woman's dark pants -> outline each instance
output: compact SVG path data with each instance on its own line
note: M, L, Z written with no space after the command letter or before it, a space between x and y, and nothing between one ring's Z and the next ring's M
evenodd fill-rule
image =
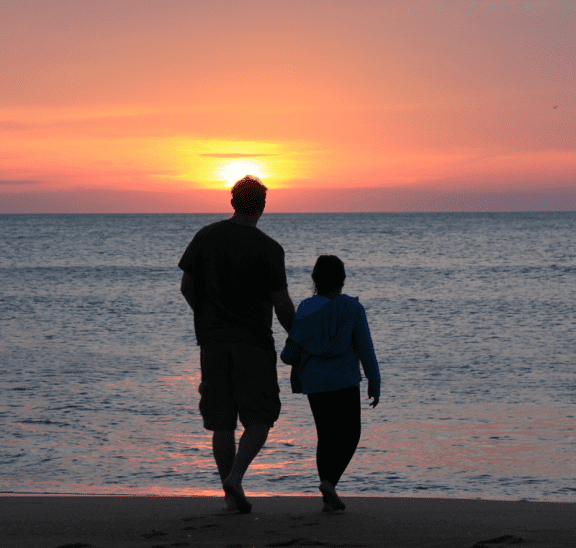
M361 431L360 389L356 386L338 390L308 394L308 398L315 422L318 436L317 457L317 465L320 481L327 480L336 486L352 458L359 442Z

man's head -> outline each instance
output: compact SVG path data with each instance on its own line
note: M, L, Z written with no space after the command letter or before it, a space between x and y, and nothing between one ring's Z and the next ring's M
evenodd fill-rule
M241 215L246 217L250 217L261 214L265 207L267 189L257 177L251 175L247 175L235 183L231 190L232 196L231 204L236 212Z

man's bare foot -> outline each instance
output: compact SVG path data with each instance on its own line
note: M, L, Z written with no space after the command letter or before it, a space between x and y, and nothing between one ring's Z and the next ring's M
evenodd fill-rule
M344 510L345 506L337 494L335 488L333 484L327 480L322 480L322 481L319 487L320 490L327 500L327 504L329 504L332 508L332 510Z
M240 483L233 483L228 477L223 483L223 488L226 494L232 497L238 511L242 513L250 513L252 506L247 500Z

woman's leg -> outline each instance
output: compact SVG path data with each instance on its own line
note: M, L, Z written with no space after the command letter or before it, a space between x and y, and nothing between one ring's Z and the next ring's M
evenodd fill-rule
M318 436L317 457L317 466L320 480L327 480L336 486L355 453L360 438L361 430L360 394L359 387L351 387L345 389L309 394L308 398L315 422Z

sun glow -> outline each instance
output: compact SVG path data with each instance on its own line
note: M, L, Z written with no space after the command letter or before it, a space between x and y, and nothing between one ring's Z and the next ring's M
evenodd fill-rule
M217 167L215 171L215 178L224 181L227 187L231 187L236 181L248 174L253 175L259 178L266 178L270 174L264 161L249 159L236 159L234 160L222 161Z
M282 188L289 181L306 179L309 175L308 168L311 143L272 143L256 141L192 140L172 141L170 149L166 150L166 156L169 157L175 173L170 177L176 181L185 181L201 188L222 190L231 188L236 181L249 174L261 178L267 188Z

